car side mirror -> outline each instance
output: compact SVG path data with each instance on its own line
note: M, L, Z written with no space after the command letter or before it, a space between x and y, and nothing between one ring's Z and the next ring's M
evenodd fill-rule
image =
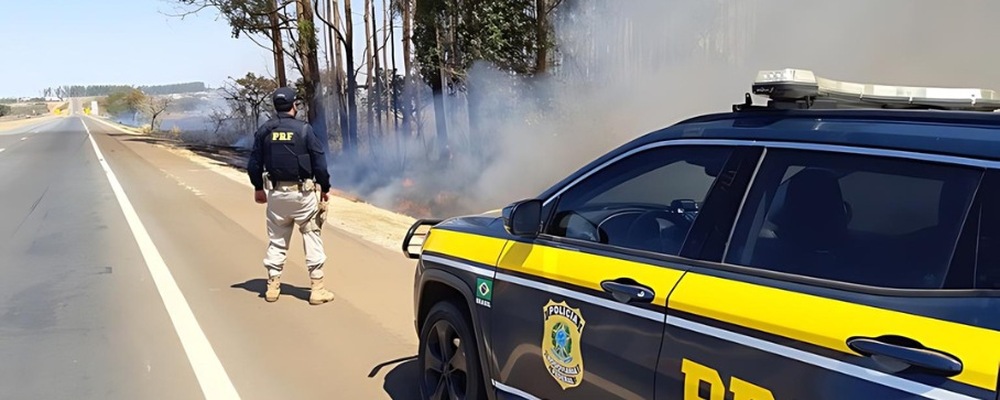
M540 232L541 228L541 219L542 201L537 199L530 199L516 202L506 207L502 210L502 216L505 228L510 234L518 236L531 237L537 236Z

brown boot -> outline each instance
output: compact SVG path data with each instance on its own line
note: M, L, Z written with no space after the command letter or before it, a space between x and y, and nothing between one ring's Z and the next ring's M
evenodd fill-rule
M280 293L280 276L273 276L268 279L267 284L267 288L265 294L265 300L268 302L274 302L278 300Z
M323 282L323 278L310 280L312 283L309 303L313 305L319 305L334 300L334 294L325 288Z

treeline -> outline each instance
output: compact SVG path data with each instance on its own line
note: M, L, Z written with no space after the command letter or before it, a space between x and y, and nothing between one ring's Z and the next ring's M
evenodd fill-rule
M190 82L176 84L143 86L119 85L67 85L47 88L43 90L43 97L56 97L60 99L64 99L70 97L88 97L107 96L116 92L124 92L133 89L137 89L148 95L166 95L207 91L206 85L202 82Z
M149 86L140 86L137 88L147 95L164 95L190 93L201 92L208 90L206 86L203 82L190 82L188 83L182 83L165 85Z
M273 52L276 82L281 86L295 85L308 104L308 118L322 135L327 135L347 155L358 154L362 145L375 146L374 138L382 138L394 133L400 138L428 133L436 148L445 151L452 142L444 97L457 95L469 101L467 124L475 121L476 101L487 95L468 85L468 71L476 61L485 61L510 74L528 76L544 74L552 68L556 46L552 19L566 7L563 0L364 0L362 9L358 11L356 1L320 0L175 0L193 12L210 8L218 10L230 25L235 37L246 37ZM433 132L424 132L422 113L429 115L433 111ZM395 55L397 43L402 47L403 65L398 65ZM296 80L288 78L287 67L291 67L301 77ZM363 59L355 59L355 49L365 48ZM363 36L355 34L355 25L365 27Z
M12 104L19 103L40 102L45 102L45 98L37 97L35 98L0 98L0 104Z

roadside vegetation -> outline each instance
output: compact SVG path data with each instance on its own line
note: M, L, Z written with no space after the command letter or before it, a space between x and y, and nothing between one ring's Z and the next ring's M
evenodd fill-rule
M133 126L194 145L217 146L238 156L249 147L255 127L271 116L268 95L277 86L294 86L305 101L302 115L329 146L331 172L338 187L376 205L418 217L452 215L496 208L519 196L530 196L614 145L644 129L661 127L642 119L599 118L610 115L654 115L657 122L666 118L656 109L657 99L639 99L629 94L663 81L660 67L694 56L719 64L739 62L748 40L734 36L732 27L745 12L740 6L715 2L694 4L672 13L667 6L654 13L640 7L588 0L174 0L178 19L194 13L215 13L230 26L234 37L254 42L273 54L273 76L237 72L220 88L208 89L215 101L194 100L181 96L166 97L140 87L109 88L102 110ZM170 115L198 114L204 123L194 128L173 124ZM647 43L635 38L670 38L669 43ZM81 89L57 88L51 94L59 95ZM687 23L679 23L675 14L689 16ZM670 16L671 25L652 15ZM537 173L525 175L526 164ZM167 118L169 127L158 125Z

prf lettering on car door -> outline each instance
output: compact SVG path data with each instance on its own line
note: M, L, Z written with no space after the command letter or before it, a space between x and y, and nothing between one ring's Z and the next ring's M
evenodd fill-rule
M710 367L702 365L687 359L682 359L681 371L684 376L684 400L724 400L728 388L718 372ZM774 400L773 394L769 390L732 376L729 381L728 390L733 393L733 400ZM708 398L701 397L699 390L703 382L709 389Z

